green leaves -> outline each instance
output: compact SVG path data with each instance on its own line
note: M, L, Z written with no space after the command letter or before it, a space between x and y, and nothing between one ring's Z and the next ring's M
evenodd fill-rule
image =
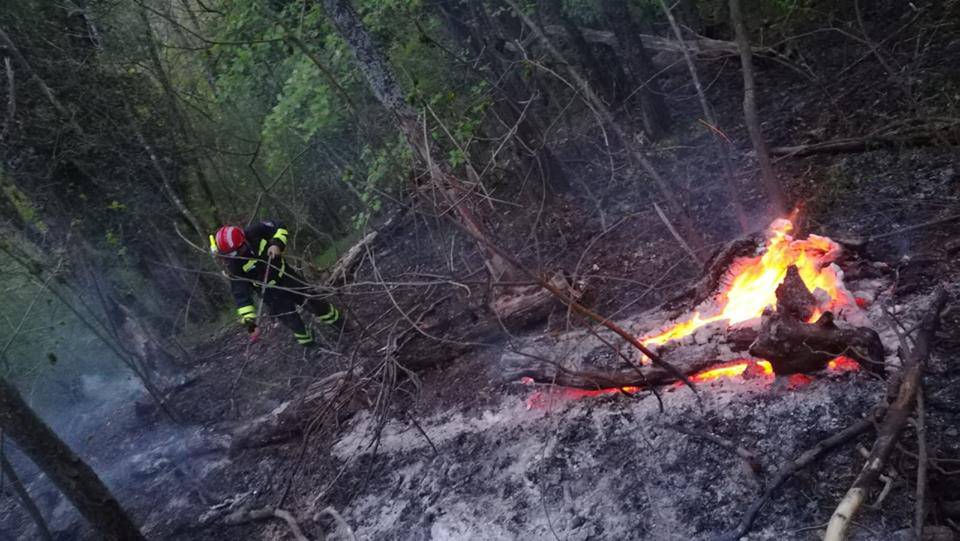
M292 138L298 139L301 144L308 141L321 130L330 124L332 119L331 92L323 80L316 66L305 55L287 59L285 70L289 73L272 109L264 119L262 131L263 140L268 144L267 163L268 171L278 171L290 159L288 142Z

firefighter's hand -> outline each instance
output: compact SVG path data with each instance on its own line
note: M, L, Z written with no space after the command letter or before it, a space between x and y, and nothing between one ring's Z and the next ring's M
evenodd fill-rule
M280 257L282 250L278 245L271 245L267 251L268 257L272 259L276 259Z
M260 328L254 323L250 323L247 328L249 335L251 344L257 342L260 336Z

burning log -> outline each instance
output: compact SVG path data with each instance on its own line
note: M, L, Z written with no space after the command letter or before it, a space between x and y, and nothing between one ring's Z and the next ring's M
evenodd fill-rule
M809 321L814 315L819 302L815 295L809 290L800 276L798 268L792 264L788 269L785 278L775 291L778 313L802 321Z
M840 356L851 357L870 370L881 373L884 365L884 348L877 332L866 327L842 328L835 325L831 311L824 313L816 323L808 324L778 312L765 315L758 338L750 347L750 354L769 361L777 375L814 372L826 368L829 361Z
M848 357L873 370L882 371L885 352L878 333L868 328L835 325L833 313L838 311L848 321L858 322L863 317L852 293L843 285L843 271L835 264L841 253L840 246L828 238L811 234L803 240L792 236L793 224L783 219L774 221L766 235L766 249L758 255L757 236L728 243L711 258L698 285L661 307L658 319L670 318L673 322L636 340L646 348L657 348L657 353L677 370L656 369L656 360L628 358L601 336L573 335L564 338L573 354L563 355L576 361L569 367L550 361L557 355L538 344L517 354L505 354L507 377L528 378L536 382L589 390L640 387L647 389L672 382L681 377L697 381L716 379L705 372L717 372L723 376L754 374L749 365L761 366L765 375L786 375L823 370L837 357ZM595 352L602 344L627 363L589 366L600 358ZM755 359L743 359L738 352L748 350ZM823 313L816 323L804 323ZM672 312L680 307L686 316Z
M677 373L696 382L702 380L696 376L709 368L715 368L717 361L713 356L705 355L695 356L687 355L682 351L674 357L668 352L664 357L677 371L655 364L635 365L631 368L619 370L573 370L551 360L521 352L511 352L503 357L502 378L506 381L517 381L526 378L528 382L554 385L591 391L600 390L648 390L654 387L671 384L681 380ZM732 371L742 373L750 362L745 360L734 364L738 367Z
M752 235L742 238L736 239L725 244L712 255L704 265L705 270L700 280L692 287L681 294L671 299L665 303L665 307L671 307L682 303L686 305L691 304L696 305L701 303L716 293L724 277L729 273L731 265L739 258L753 256L758 248L762 243L762 238L758 235Z

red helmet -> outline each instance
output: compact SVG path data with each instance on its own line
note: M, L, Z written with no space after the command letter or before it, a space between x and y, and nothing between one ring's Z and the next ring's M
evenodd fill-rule
M220 228L215 235L215 245L218 252L223 255L231 254L237 252L244 244L246 240L243 230L239 227L227 225Z

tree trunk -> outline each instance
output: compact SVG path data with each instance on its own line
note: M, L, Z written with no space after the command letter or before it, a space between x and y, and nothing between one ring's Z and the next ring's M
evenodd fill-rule
M475 237L490 238L490 234L483 227L467 204L468 196L473 190L452 174L447 164L440 158L429 136L423 129L416 113L404 98L402 90L379 47L375 45L359 17L347 0L323 0L322 4L328 16L353 53L363 74L377 99L395 116L399 127L422 164L427 168L430 180L437 193L441 195L447 205L456 212L459 222ZM506 261L479 241L478 246L484 257L484 264L495 282L510 274L510 267Z
M564 11L561 0L544 0L540 3L543 13L548 17L550 23L558 24L563 28L567 43L574 53L574 57L594 88L600 89L607 103L617 105L621 103L628 93L626 81L627 77L621 62L615 62L611 65L605 65L595 53L579 28Z
M630 14L626 1L602 1L601 4L608 23L614 32L620 45L618 55L630 75L631 91L638 90L640 100L643 123L648 136L652 140L659 140L670 132L671 126L670 112L665 102L659 82L654 75L656 71L640 36L642 32Z
M152 26L147 16L146 9L141 7L138 11L144 28L144 36L146 48L157 79L162 89L167 102L167 110L170 116L171 127L175 127L174 133L171 134L175 140L179 139L183 142L194 140L192 128L180 109L176 92L163 64L155 41ZM198 158L190 153L184 159L193 171L200 191L208 206L211 214L216 222L222 223L219 206L216 200L211 187ZM136 123L136 117L132 115L132 121Z
M31 496L15 471L12 465L7 458L4 451L0 448L0 468L3 474L9 481L21 502L21 505L28 514L33 520L36 525L39 537L44 541L53 541L53 537L49 530L48 526L34 500ZM2 445L2 440L0 440L0 445Z
M0 378L0 428L15 441L18 446L51 480L76 507L79 511L104 538L110 541L135 541L144 539L133 521L93 470L74 453L25 403L17 390L6 379Z
M735 178L728 148L720 137L714 134L713 139L724 173L724 182L731 205L742 232L746 233L750 228L750 224L740 200L740 195ZM691 54L683 38L682 32L665 0L660 0L661 7L668 19L670 25L682 49L684 59L690 73L706 121L710 124L712 128L719 129L712 107L707 99Z
M493 25L481 2L471 2L467 10L463 0L446 0L436 5L449 34L476 58L476 64L482 67L476 70L505 98L494 102L494 106L497 117L510 127L515 125L518 146L535 156L549 181L555 187L564 191L570 189L570 182L563 164L545 143L543 129L532 114L524 114L519 103L531 99L537 93L527 85L514 69L498 55L496 41L504 39Z
M544 45L557 62L567 67L567 72L578 90L583 96L588 106L603 124L608 125L624 146L632 160L653 180L667 204L671 212L677 216L683 231L684 238L694 251L702 249L704 245L702 237L697 230L693 221L676 196L674 187L664 178L638 148L632 137L628 136L626 132L606 105L594 91L589 83L563 56L553 45L536 23L524 13L514 0L504 0Z
M763 184L769 200L771 212L776 216L782 216L785 212L785 204L783 194L773 168L766 142L764 138L756 106L756 88L753 71L752 54L741 8L740 0L729 0L729 4L731 20L735 30L736 39L741 59L744 88L743 108L746 124L759 162Z
M703 26L703 21L700 15L699 9L697 6L696 0L679 0L677 7L682 22L695 33L701 33Z

